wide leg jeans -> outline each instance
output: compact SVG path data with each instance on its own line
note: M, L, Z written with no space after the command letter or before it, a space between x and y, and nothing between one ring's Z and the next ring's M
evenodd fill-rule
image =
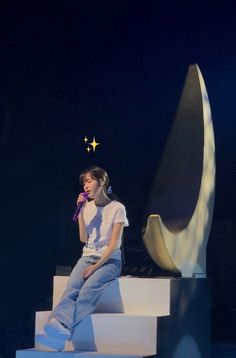
M84 269L89 266L96 263L99 258L94 256L82 256L78 261L73 270L70 276L66 289L61 297L60 301L50 314L49 319L54 318L63 324L73 333L74 328L88 315L92 313L95 309L96 304L104 289L110 282L120 276L121 270L121 260L110 259L93 273L89 278L84 279L81 274Z

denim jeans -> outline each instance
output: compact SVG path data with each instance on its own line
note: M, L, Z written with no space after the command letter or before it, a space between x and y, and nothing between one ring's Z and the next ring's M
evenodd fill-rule
M78 324L88 315L94 311L96 304L104 289L111 281L120 276L121 270L121 260L110 259L94 272L91 276L86 279L82 278L81 272L87 267L97 262L99 258L94 256L82 256L78 261L73 270L70 276L66 289L61 297L60 301L50 314L49 319L54 318L63 324L72 332L77 324Z

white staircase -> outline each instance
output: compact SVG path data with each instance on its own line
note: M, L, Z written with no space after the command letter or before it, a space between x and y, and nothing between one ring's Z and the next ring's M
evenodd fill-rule
M138 358L144 357L173 358L208 358L210 353L210 313L209 284L207 279L179 278L143 278L121 277L106 287L96 307L95 312L83 320L76 329L71 341L67 342L64 351L60 352L42 350L43 347L37 346L30 349L16 351L16 358ZM54 280L53 299L53 307L57 304L65 288L68 277L55 276ZM50 311L36 312L35 335L44 334L43 328Z
M157 354L157 323L158 317L169 315L170 311L170 279L160 279L129 278L123 277L112 282L104 291L97 305L95 312L79 324L75 332L71 341L67 342L63 352L44 351L38 346L31 349L16 351L16 358L36 358L59 357L68 358L77 357L84 358L96 356L97 358L104 357L120 358L145 357ZM57 304L66 286L68 277L54 276L53 303L53 307ZM44 334L43 327L47 320L50 311L36 313L35 335Z

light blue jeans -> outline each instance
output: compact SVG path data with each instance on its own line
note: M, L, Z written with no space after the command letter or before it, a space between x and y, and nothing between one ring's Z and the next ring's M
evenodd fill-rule
M104 289L110 282L120 276L121 270L121 260L114 259L110 259L94 272L89 278L85 279L82 277L81 272L87 267L97 262L99 258L95 256L82 256L78 261L73 270L70 276L66 289L61 297L60 301L50 314L49 319L54 318L63 324L73 333L74 328L88 315L94 311L96 304Z

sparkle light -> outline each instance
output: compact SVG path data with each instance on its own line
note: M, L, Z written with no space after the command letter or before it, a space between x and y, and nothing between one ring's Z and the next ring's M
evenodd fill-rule
M96 149L96 145L97 146L101 143L97 143L95 137L93 137L93 142L89 143L93 148L94 153Z

